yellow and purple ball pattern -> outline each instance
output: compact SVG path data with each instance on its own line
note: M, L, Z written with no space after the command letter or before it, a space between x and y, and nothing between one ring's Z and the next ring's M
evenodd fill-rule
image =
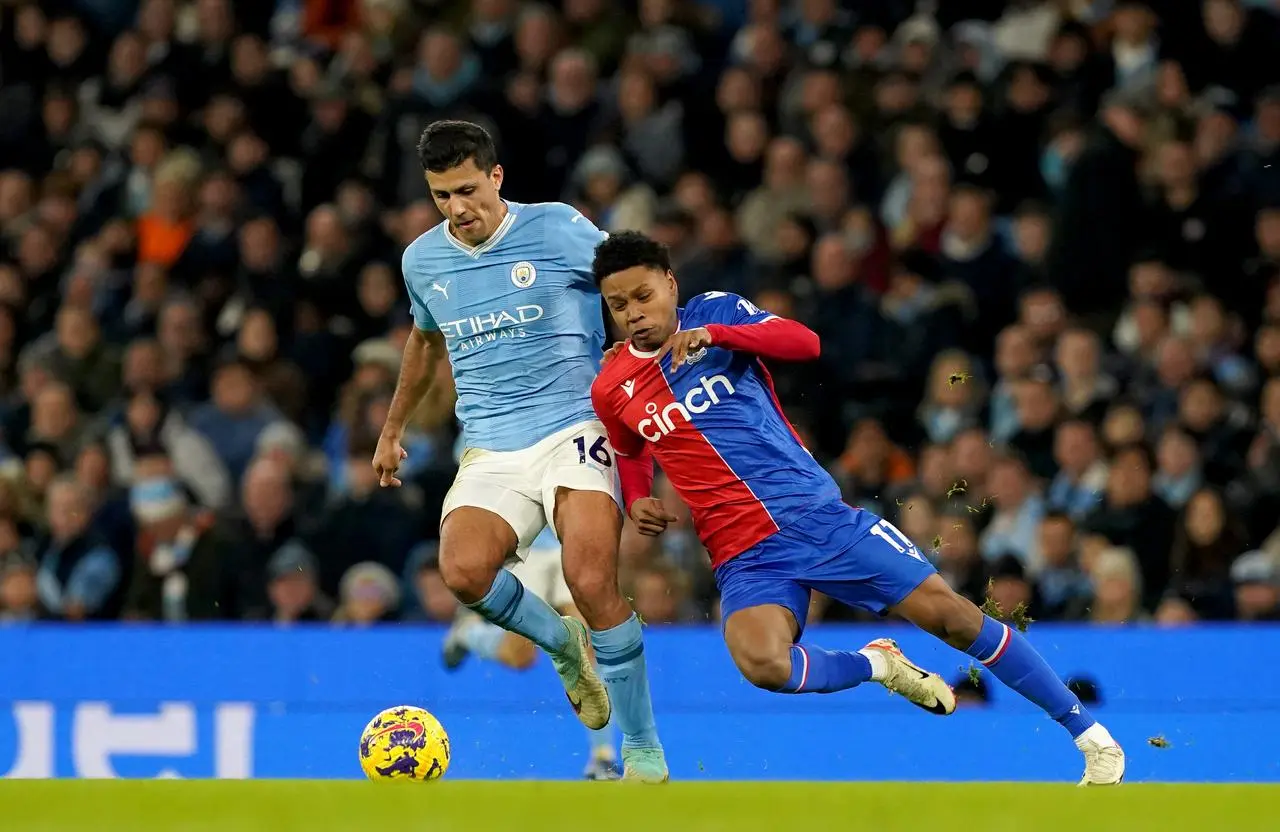
M398 706L383 711L371 720L362 733L359 750L361 767L367 777L373 781L400 780L432 781L441 778L448 770L451 754L449 738L441 723L425 709L411 706Z

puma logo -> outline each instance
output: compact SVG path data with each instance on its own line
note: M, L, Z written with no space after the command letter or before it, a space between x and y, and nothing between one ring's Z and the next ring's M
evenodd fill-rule
M433 282L431 286L432 289L438 292L443 296L445 300L449 300L448 291L449 280L442 285L438 282Z

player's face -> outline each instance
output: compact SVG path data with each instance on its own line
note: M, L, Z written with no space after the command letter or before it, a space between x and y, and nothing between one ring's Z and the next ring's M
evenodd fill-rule
M636 266L611 275L602 282L601 289L616 325L627 333L632 343L639 349L647 351L658 349L674 332L677 325L676 306L678 294L674 274L645 266Z
M425 175L429 189L437 207L449 222L449 228L456 238L469 245L476 246L487 240L497 228L505 214L505 207L499 195L504 172L498 164L487 174L476 166L474 159L469 159L460 165L442 172L427 171Z

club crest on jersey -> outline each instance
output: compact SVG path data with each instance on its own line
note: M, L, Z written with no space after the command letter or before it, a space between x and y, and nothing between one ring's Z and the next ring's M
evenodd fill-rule
M511 267L511 279L513 284L518 288L524 289L529 287L535 282L537 274L535 267L530 262L522 261Z

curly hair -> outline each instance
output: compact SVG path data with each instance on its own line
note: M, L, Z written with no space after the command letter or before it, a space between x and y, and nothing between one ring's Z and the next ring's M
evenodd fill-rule
M599 284L612 275L630 268L643 267L655 269L665 273L671 270L670 256L667 247L639 231L622 231L610 235L596 247L592 268L595 281Z

